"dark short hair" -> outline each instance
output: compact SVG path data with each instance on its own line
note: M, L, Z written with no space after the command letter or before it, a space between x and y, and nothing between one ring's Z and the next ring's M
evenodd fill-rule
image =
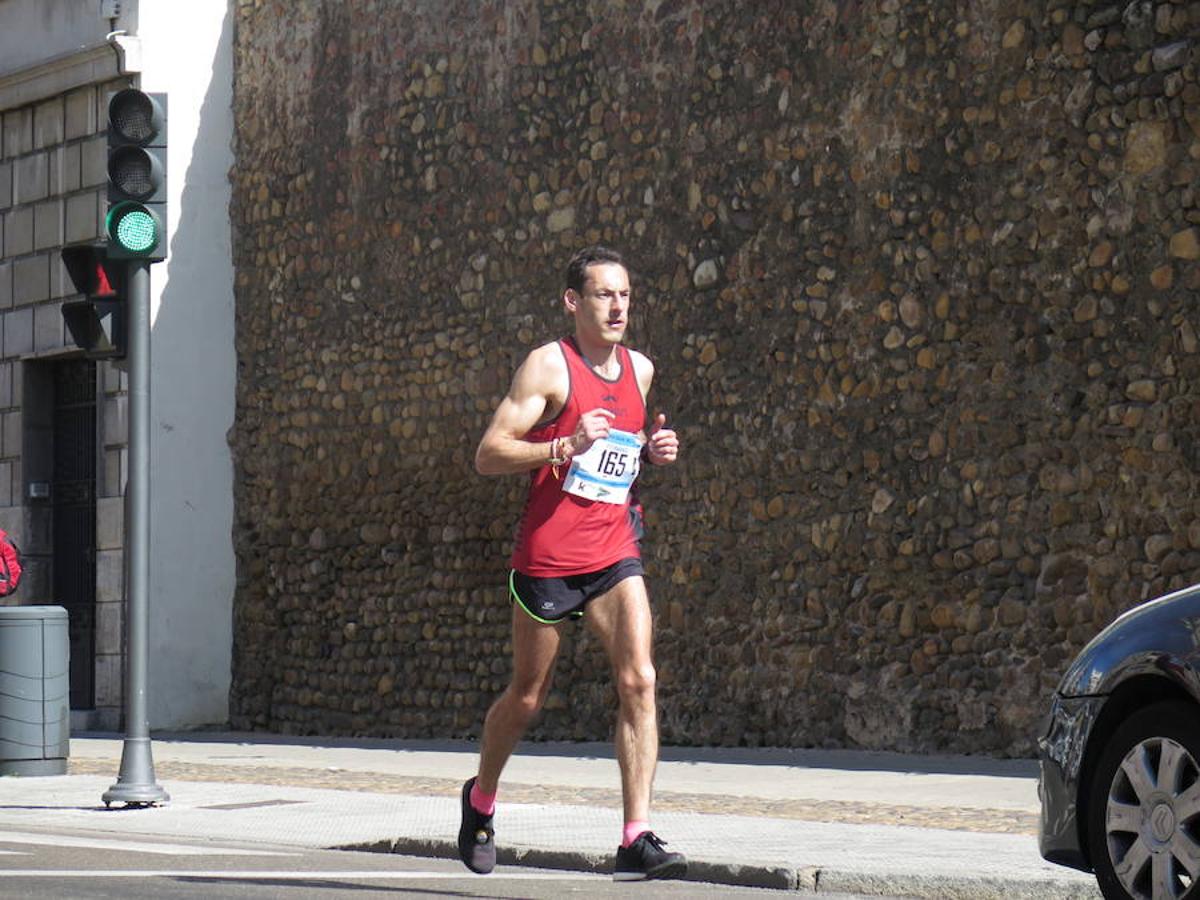
M583 290L587 276L586 271L589 266L596 264L617 264L627 268L623 259L618 252L599 245L592 245L579 250L571 257L566 270L566 287L579 293Z

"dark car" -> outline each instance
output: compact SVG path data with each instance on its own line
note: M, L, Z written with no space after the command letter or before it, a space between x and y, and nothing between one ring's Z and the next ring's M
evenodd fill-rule
M1094 872L1105 898L1200 898L1200 584L1148 602L1120 616L1083 649L1065 673L1054 696L1048 720L1039 738L1041 819L1039 841L1042 855L1051 862Z

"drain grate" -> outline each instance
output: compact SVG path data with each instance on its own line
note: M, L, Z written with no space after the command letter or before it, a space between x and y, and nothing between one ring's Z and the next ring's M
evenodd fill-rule
M303 804L309 801L279 799L245 803L236 803L202 806L198 809L227 811L238 810L253 809L289 805Z

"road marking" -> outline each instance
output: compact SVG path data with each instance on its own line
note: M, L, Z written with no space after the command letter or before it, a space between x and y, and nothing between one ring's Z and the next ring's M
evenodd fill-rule
M179 856L207 856L218 855L241 856L281 856L294 857L302 854L297 853L247 849L237 849L221 847L126 841L58 835L11 832L1 832L0 844L12 843L48 846L86 848Z
M402 871L250 871L154 870L28 870L0 870L0 880L7 878L154 878L160 877L251 880L300 880L323 879L367 880L449 880L473 879L478 877L466 872ZM542 881L583 881L606 877L589 873L532 873L520 872L506 873L496 869L491 880Z

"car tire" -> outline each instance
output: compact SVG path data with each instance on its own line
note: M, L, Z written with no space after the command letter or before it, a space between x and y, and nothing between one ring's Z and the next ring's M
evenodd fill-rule
M1183 701L1162 701L1135 712L1118 727L1102 750L1089 790L1087 822L1088 849L1100 889L1107 900L1192 900L1200 896L1200 709Z

